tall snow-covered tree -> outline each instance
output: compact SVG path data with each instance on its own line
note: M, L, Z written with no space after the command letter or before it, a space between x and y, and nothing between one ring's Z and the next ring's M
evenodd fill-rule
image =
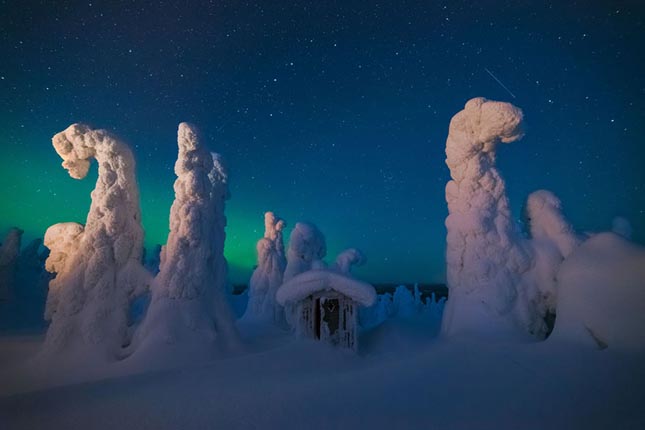
M215 340L236 344L238 336L233 315L226 299L226 262L223 255L225 232L224 202L228 195L226 172L219 156L214 156L202 145L195 128L187 123L180 123L178 130L178 158L175 164L176 180L174 184L175 198L170 211L170 231L167 243L161 251L160 271L153 282L151 302L146 316L135 338L135 347L139 350L151 350L154 354L165 348L181 348L186 351L207 353L214 345Z
M445 188L449 212L446 222L447 233L447 282L451 292L445 309L442 327L443 334L453 334L463 332L530 333L543 338L547 329L543 316L555 307L554 276L563 260L579 242L572 228L561 214L559 200L552 193L542 190L532 193L527 202L526 211L532 239L528 240L520 232L519 225L512 217L503 179L496 167L496 149L500 143L509 143L522 138L522 111L509 103L490 101L483 98L476 98L467 102L466 107L452 118L446 145L446 163L450 169L451 179Z
M118 358L122 345L127 342L127 315L130 299L146 289L148 278L141 264L143 237L134 157L128 146L104 130L95 130L81 124L75 124L52 137L53 146L63 161L63 166L74 179L82 179L87 175L92 157L98 162L98 176L85 226L73 223L58 224L49 228L45 237L45 246L50 247L51 253L46 263L48 271L58 273L50 284L46 315L51 320L43 350L44 354L75 350L81 350L84 355L92 355L98 360L112 360Z

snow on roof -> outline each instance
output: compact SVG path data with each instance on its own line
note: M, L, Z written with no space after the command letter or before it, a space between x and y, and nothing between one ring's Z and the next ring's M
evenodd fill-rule
M276 295L277 301L282 305L288 302L297 302L318 291L327 291L334 290L349 297L364 306L370 306L376 301L376 292L373 286L358 280L351 278L339 273L327 270L311 270L295 276L280 287Z

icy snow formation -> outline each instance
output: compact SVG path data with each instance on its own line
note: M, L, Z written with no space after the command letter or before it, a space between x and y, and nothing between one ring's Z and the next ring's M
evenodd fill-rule
M645 248L632 243L613 233L600 233L590 238L578 248L564 261L557 276L558 290L557 316L554 331L549 340L566 340L590 345L602 349L645 349L645 266Z
M236 342L237 334L232 313L225 296L226 276L226 262L223 255L225 232L224 202L228 196L227 175L219 157L213 155L202 145L195 129L189 124L181 123L178 128L178 158L175 164L176 180L174 184L175 198L170 211L170 231L167 244L161 251L160 271L153 282L151 302L146 316L135 337L135 348L150 349L148 353L157 354L159 348L171 347L178 343L187 348L194 347L205 353L211 348L216 337L225 342Z
M265 212L265 230L264 237L257 242L258 266L254 271L249 283L249 298L245 317L276 319L281 315L281 306L276 302L275 295L282 282L286 264L286 260L282 232L286 223L272 212Z
M116 358L122 345L127 342L127 309L133 296L146 290L148 278L141 264L143 233L140 220L139 193L135 175L135 163L131 150L123 143L104 130L94 130L85 125L75 124L52 137L53 146L63 161L62 165L74 179L82 179L87 175L92 157L98 161L98 178L95 188L91 194L92 200L85 227L72 223L53 225L47 232L44 243L53 251L47 261L47 270L58 274L51 282L46 314L51 320L43 350L45 354L64 350L83 349L103 360L111 360Z
M307 271L312 268L312 263L316 260L322 260L326 254L326 244L324 236L315 225L309 223L299 222L295 226L290 236L289 247L287 253L287 264L283 278L285 282L291 279L296 275Z
M13 285L18 257L20 253L21 240L23 231L17 228L11 228L5 237L0 248L0 301L9 300L9 298Z
M280 287L277 293L277 301L282 305L289 303L295 303L318 291L329 291L333 290L351 298L363 306L372 306L376 300L376 293L374 287L368 284L342 274L328 270L310 270L295 276Z

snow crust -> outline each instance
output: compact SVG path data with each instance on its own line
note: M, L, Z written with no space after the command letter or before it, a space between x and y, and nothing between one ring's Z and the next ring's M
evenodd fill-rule
M323 259L326 254L326 243L325 238L315 225L303 222L299 222L295 226L290 236L289 245L287 253L287 264L283 278L285 282L289 280L298 274L310 270L314 261Z
M56 151L63 160L63 166L73 178L80 179L86 177L92 157L98 162L98 176L85 226L72 223L57 224L48 229L44 242L51 250L46 269L57 274L51 282L46 314L51 320L42 352L44 356L77 350L82 354L92 354L98 360L116 360L122 345L128 342L127 313L130 300L147 289L149 277L141 265L143 235L139 203L139 193L135 175L135 161L129 147L104 130L95 130L81 124L74 124L53 137L52 142Z
M146 355L157 355L184 348L200 354L208 354L216 339L220 342L235 344L239 340L233 315L226 299L226 262L223 255L226 219L224 215L224 204L228 197L227 174L220 157L212 154L202 145L196 129L187 123L181 123L178 128L178 156L175 166L176 180L174 184L175 198L170 211L170 231L167 243L162 249L160 257L160 270L152 284L152 298L145 318L135 337L134 348L136 353Z
M258 266L254 271L249 282L249 299L247 308L244 318L277 319L282 312L281 307L276 301L276 293L283 280L283 275L287 264L282 233L286 223L272 212L265 212L265 236L257 242Z
M327 270L309 270L309 271L299 274L284 283L279 289L276 296L278 302L282 305L289 303L296 303L301 300L314 293L321 291L336 291L345 295L351 298L363 306L372 306L376 300L376 292L373 286L366 283L333 271Z
M553 334L549 337L549 341L566 341L570 343L581 343L601 349L613 349L645 350L645 248L630 242L615 233L600 233L590 238L566 259L557 275L558 289L557 315Z

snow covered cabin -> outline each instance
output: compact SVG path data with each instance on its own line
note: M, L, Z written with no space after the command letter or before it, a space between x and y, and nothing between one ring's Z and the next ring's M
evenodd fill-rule
M280 287L276 294L277 302L284 306L295 306L295 327L298 334L310 338L325 341L338 346L355 350L358 348L357 335L358 328L357 319L358 306L370 306L374 304L376 299L376 292L373 286L355 279L344 274L329 270L322 269L308 271L295 276Z

